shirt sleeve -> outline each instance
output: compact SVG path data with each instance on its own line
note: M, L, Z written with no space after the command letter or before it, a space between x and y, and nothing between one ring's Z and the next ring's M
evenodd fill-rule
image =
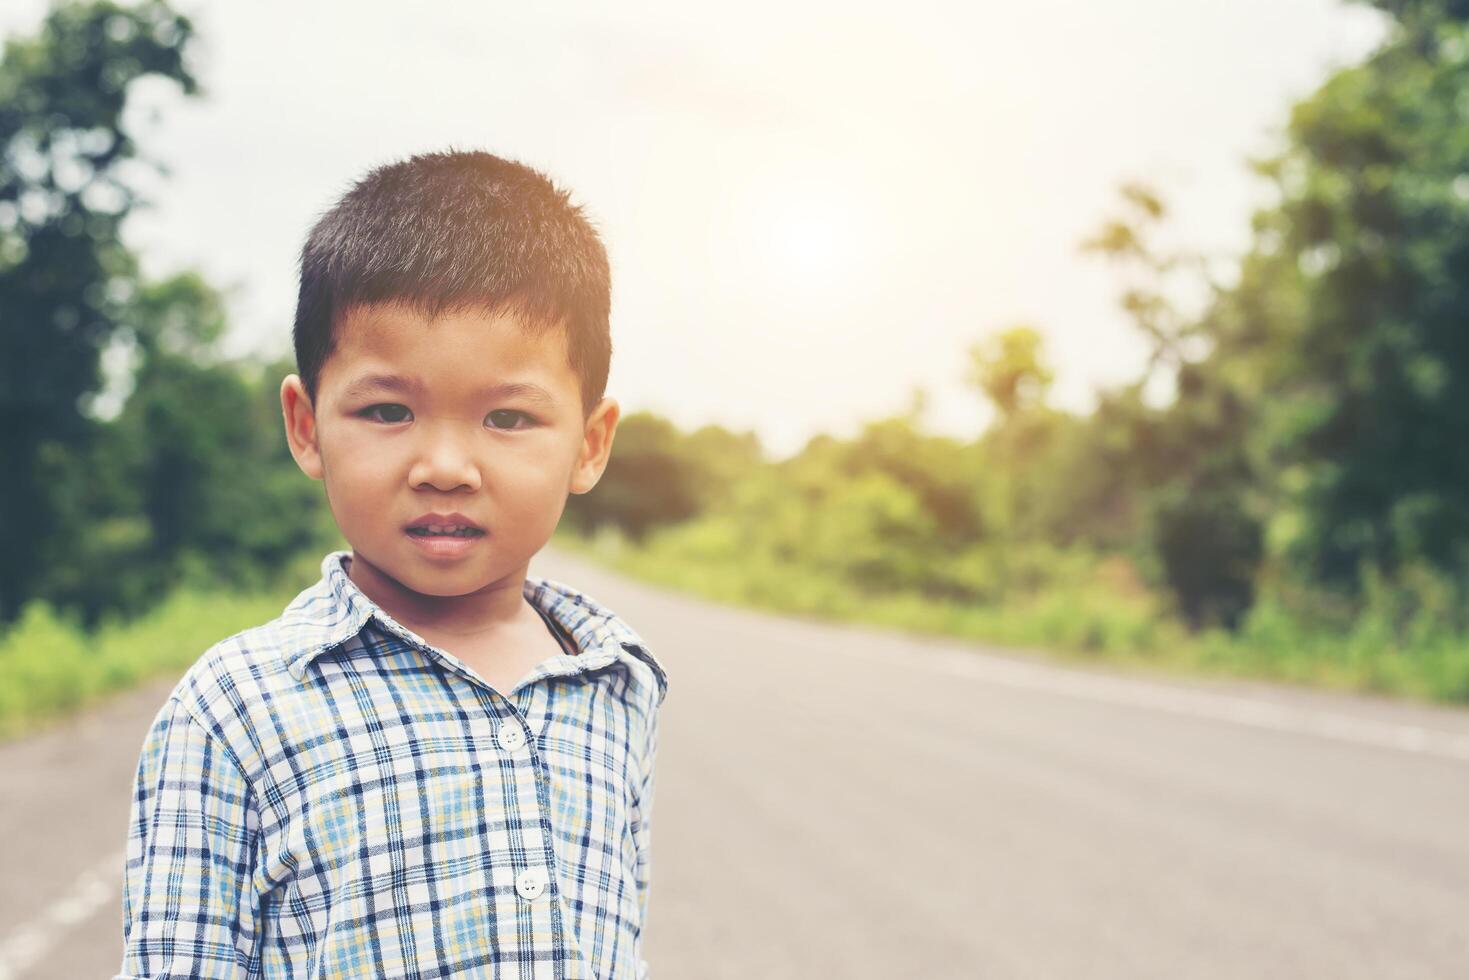
M259 824L256 802L234 757L173 697L158 713L144 743L134 783L123 894L124 956L120 978L244 978L256 973L257 904L252 883Z
M650 715L633 832L637 848L636 884L640 917L640 936L645 932L648 918L648 902L651 872L651 815L655 787L656 757L660 712L655 705ZM648 965L639 952L637 980L648 980Z

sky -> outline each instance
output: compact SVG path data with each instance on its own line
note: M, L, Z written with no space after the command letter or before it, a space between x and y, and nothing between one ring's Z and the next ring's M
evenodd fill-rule
M289 353L300 248L313 221L368 169L427 150L480 148L533 165L570 190L601 231L613 266L613 360L608 390L625 411L654 410L687 429L711 422L758 433L774 457L796 452L814 433L854 434L864 422L907 411L917 388L927 392L926 430L972 438L990 415L964 378L969 346L1017 322L1037 326L1056 375L1053 403L1085 412L1099 389L1137 378L1147 350L1117 306L1118 270L1077 247L1113 211L1121 181L1145 179L1171 204L1170 239L1226 260L1246 247L1250 215L1269 195L1246 161L1277 146L1292 103L1372 48L1385 28L1375 11L1336 0L1032 0L1018 2L795 3L416 3L175 0L200 31L193 57L204 97L186 100L163 82L133 92L126 122L147 156L166 164L169 176L138 178L150 206L131 215L124 234L152 277L192 267L229 292L229 352L274 357ZM0 32L33 29L46 4L9 0L0 12Z

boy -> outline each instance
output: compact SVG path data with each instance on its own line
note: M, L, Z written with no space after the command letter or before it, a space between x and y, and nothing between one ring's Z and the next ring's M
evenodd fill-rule
M649 882L649 837L658 713L667 677L636 633L608 609L562 584L527 577L528 562L552 535L569 494L591 491L607 463L620 409L603 394L610 356L608 263L602 243L581 212L540 173L483 152L422 154L370 172L315 224L303 249L294 339L299 372L280 387L287 442L300 469L323 484L332 514L351 549L326 556L321 581L298 596L278 619L216 643L183 677L148 732L135 782L124 894L124 977L373 977L640 978Z

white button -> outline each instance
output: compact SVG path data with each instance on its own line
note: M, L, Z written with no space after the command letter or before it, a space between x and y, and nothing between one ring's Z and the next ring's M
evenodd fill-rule
M528 900L533 900L542 894L547 882L547 876L545 870L540 868L530 868L521 872L516 881L516 888L520 896Z
M497 739L502 748L513 751L521 746L524 742L524 733L519 727L513 724L507 724L501 726L498 732Z

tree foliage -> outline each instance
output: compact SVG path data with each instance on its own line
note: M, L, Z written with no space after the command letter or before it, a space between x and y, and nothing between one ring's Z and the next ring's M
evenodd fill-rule
M1469 313L1469 134L1469 28L1447 15L1426 34L1418 19L1363 64L1338 73L1292 113L1289 146L1265 168L1280 192L1280 208L1265 219L1258 263L1277 267L1271 277L1296 293L1289 303L1301 316L1259 336L1278 362L1268 382L1269 455L1285 478L1279 506L1290 522L1289 553L1309 574L1340 587L1356 588L1365 564L1392 575L1417 559L1448 571L1463 571L1469 558L1469 510L1463 505L1469 481Z
M639 541L653 528L689 519L727 495L732 484L762 460L762 450L754 434L737 434L713 424L689 434L681 433L670 421L648 412L631 413L620 421L614 441L614 451L594 493L570 497L564 519L585 532L612 524Z
M817 436L790 459L768 460L755 436L712 425L688 432L647 411L625 417L599 487L567 502L566 524L591 533L608 527L695 564L751 566L774 588L834 582L858 598L915 594L997 609L1051 595L1059 612L1094 586L1151 613L1157 596L1192 627L1226 626L1243 636L1310 637L1291 617L1305 610L1353 625L1355 643L1448 643L1443 630L1463 631L1469 591L1469 450L1469 40L1469 3L1452 0L1377 0L1396 25L1378 51L1332 76L1293 109L1278 151L1255 166L1275 195L1253 218L1251 245L1225 280L1210 257L1160 245L1171 213L1162 193L1139 181L1121 186L1115 209L1082 247L1112 264L1122 305L1151 349L1135 380L1100 393L1091 413L1062 412L1047 401L1053 377L1039 328L1019 324L988 334L964 352L955 373L995 409L994 424L963 439L923 431L921 391L908 414L867 422L851 437ZM90 621L116 610L137 612L181 581L203 577L251 587L334 534L318 488L297 473L281 437L275 386L291 365L225 361L218 349L228 323L219 293L190 271L145 283L117 233L134 201L123 165L139 155L121 125L129 84L151 74L197 91L184 57L191 26L159 1L128 8L98 1L55 7L36 37L8 41L0 69L0 397L12 423L0 439L10 479L0 485L0 622L33 595L79 609ZM114 416L98 415L101 351L130 351L129 393Z
M0 407L8 422L0 436L0 463L7 474L0 491L0 623L12 617L35 588L46 540L58 527L56 482L63 468L58 462L95 438L95 425L84 411L83 397L98 390L100 353L129 315L129 302L137 287L137 262L120 242L120 226L136 202L126 175L128 165L141 159L122 119L130 87L149 76L173 80L186 94L198 89L184 56L192 31L190 22L160 1L125 7L106 2L63 4L50 9L36 37L7 39L0 61Z
M1031 326L1014 326L970 348L969 382L984 393L1003 418L1008 418L1043 401L1053 379L1053 372L1041 359L1042 340L1038 331Z

